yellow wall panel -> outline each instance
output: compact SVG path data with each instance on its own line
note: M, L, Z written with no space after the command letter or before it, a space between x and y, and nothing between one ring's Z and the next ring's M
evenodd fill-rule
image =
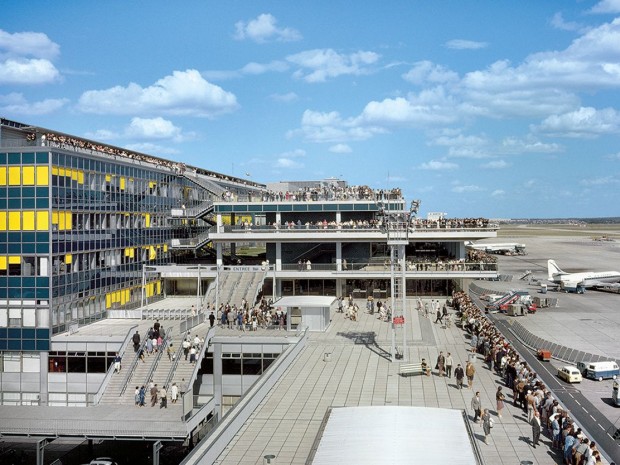
M65 212L65 227L67 230L71 230L72 228L72 213L70 212Z
M67 264L71 264L72 262L72 254L66 254L65 257L65 263Z
M59 225L58 229L61 230L61 231L66 229L65 222L65 216L64 212L59 212L58 215L58 225Z
M0 270L6 270L8 265L7 264L7 257L5 256L0 256Z
M111 299L111 295L110 294L106 294L106 308L110 308L112 303Z
M72 170L71 175L72 180L74 181L78 181L78 170Z
M9 256L8 259L8 263L11 264L21 264L21 256Z
M9 220L9 231L17 231L21 230L21 212L19 211L15 212L11 211L8 216Z
M126 181L125 177L120 177L120 190L125 190L126 182Z
M79 184L84 184L84 172L80 170L79 172L78 170L78 176L77 180Z
M7 168L6 166L2 166L1 168L0 166L0 186L5 186L7 183Z
M150 227L151 221L151 217L149 213L146 213L145 216L145 227Z
M66 176L66 169L64 168L59 167L58 170L58 175L60 176L64 176L62 177Z
M59 170L57 166L53 166L52 169L52 175L54 175L58 176L59 174Z
M52 224L59 224L59 215L57 211L53 211L52 214Z
M9 185L13 186L17 186L21 185L21 170L19 166L13 166L9 167Z
M110 176L109 174L105 176L106 183L107 182L111 182L111 174Z
M39 231L48 231L49 229L49 212L47 211L37 211L36 214L36 229Z
M164 244L163 247L163 249L164 253L168 252L168 244Z
M48 186L49 184L49 167L47 166L37 166L36 169L36 185L39 186Z
M23 211L22 216L22 230L27 231L31 231L35 230L35 212L33 211Z
M22 173L22 185L27 186L34 185L35 183L35 167L33 166L23 166Z
M6 231L7 229L7 212L5 211L0 211L0 231Z

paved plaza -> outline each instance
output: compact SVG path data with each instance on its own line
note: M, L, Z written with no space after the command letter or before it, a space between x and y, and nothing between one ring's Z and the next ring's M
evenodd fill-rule
M390 363L389 358L391 339L390 325L377 319L376 315L360 312L358 322L349 321L340 313L334 313L332 324L326 333L312 333L307 345L287 372L252 415L215 463L224 465L241 464L263 464L265 455L275 454L277 464L305 464L328 409L333 406L419 406L462 409L467 409L471 419L470 401L475 391L480 390L483 406L495 413L495 393L500 380L477 359L474 389L458 390L454 379L434 375L402 377L398 375L399 363ZM508 404L501 420L494 415L495 423L489 445L484 445L481 425L473 425L477 443L487 464L516 464L525 459L537 464L559 464L556 454L548 449L549 442L545 437L543 446L535 449L530 446L531 428L521 410ZM409 361L418 361L424 358L434 364L440 350L452 353L456 363L464 365L467 359L467 340L463 331L453 325L448 330L414 311L407 330L414 340L408 349ZM351 435L365 425L351 425ZM331 353L330 361L324 361L324 353ZM450 438L446 436L446 447L450 446ZM359 301L360 308L364 308L364 302ZM416 438L402 438L406 441Z

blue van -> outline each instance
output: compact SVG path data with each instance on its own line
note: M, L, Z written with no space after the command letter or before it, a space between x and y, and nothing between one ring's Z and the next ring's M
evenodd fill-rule
M587 364L586 370L585 374L587 378L601 381L604 379L616 379L620 374L620 369L617 363L613 361L602 361L600 362L591 362Z

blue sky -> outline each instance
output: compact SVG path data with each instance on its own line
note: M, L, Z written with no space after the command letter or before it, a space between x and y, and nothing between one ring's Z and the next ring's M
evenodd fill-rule
M620 0L477 1L473 2L395 0L390 2L244 1L55 2L5 2L0 19L0 116L149 153L260 182L337 177L376 188L401 187L407 199L422 199L421 213L441 210L450 216L525 217L620 216Z

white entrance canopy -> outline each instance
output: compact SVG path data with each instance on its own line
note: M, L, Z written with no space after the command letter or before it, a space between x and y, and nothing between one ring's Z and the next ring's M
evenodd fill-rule
M388 464L392 465L431 464L478 465L462 411L450 409L419 407L381 406L343 407L332 408L311 465L377 465Z
M325 331L329 325L330 321L330 312L332 304L337 300L334 296L287 296L281 298L272 304L272 307L280 307L286 311L287 317L287 329L297 328L297 326L308 327L310 331Z

